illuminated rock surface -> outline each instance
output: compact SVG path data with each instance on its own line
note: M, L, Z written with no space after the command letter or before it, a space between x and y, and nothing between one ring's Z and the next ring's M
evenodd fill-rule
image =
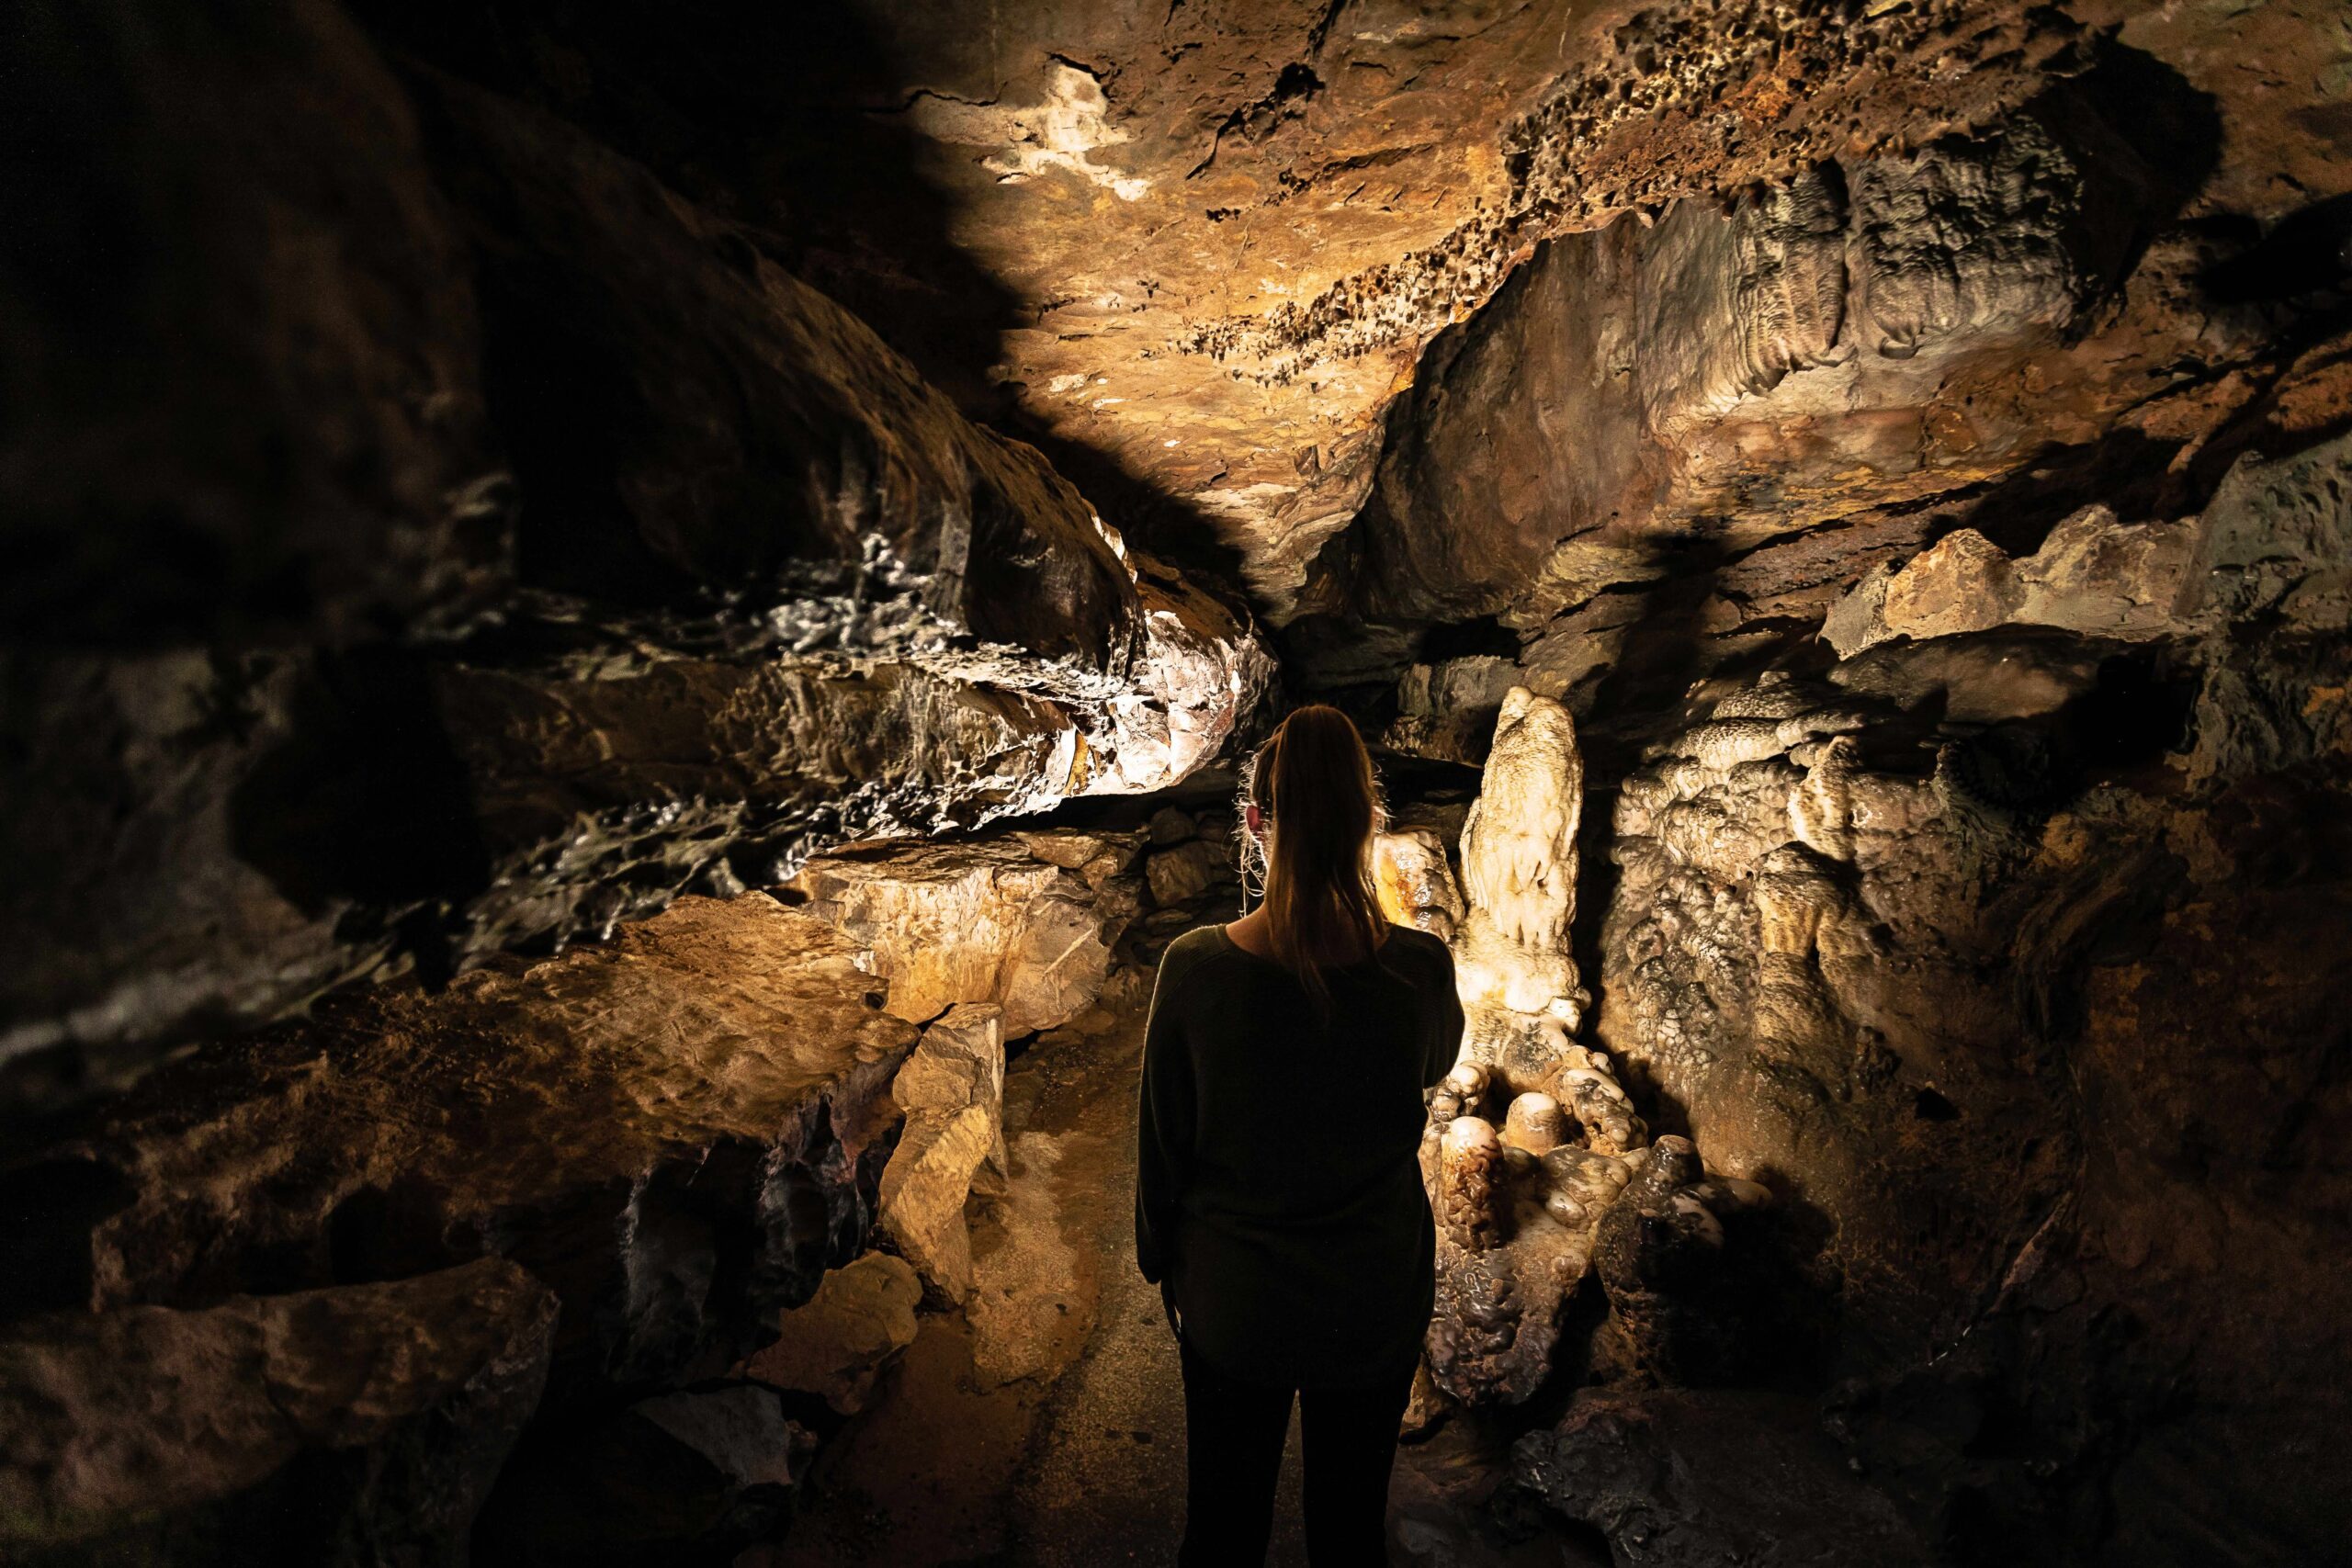
M121 1529L196 1565L251 1559L239 1510L312 1498L283 1560L652 1562L1100 1564L1173 1540L1181 1406L1164 1320L1125 1251L1135 1055L1156 958L1182 931L1238 911L1232 769L1288 704L1335 701L1384 749L1383 904L1453 947L1470 1023L1423 1150L1442 1230L1441 1302L1393 1501L1392 1553L1436 1568L1683 1560L2307 1568L2352 1535L2335 1459L2352 1344L2343 1182L2352 662L2352 43L2335 3L1340 4L805 8L266 0L223 17L29 0L8 30L20 193L0 249L0 519L12 567L0 592L0 1340L74 1369L60 1404L8 1362L6 1435L101 1433L125 1463L9 1471L14 1522L153 1474L161 1514ZM213 1446L134 1342L236 1371ZM469 1415L442 1394L488 1364L523 1369ZM265 1412L248 1389L273 1356L300 1396Z
M404 987L340 998L310 1021L232 1045L209 1047L167 1072L92 1134L55 1155L115 1173L124 1197L85 1243L87 1305L200 1303L257 1280L287 1290L403 1275L492 1252L516 1259L554 1288L565 1310L556 1346L558 1379L630 1385L723 1370L865 1237L896 1111L888 1089L918 1032L867 1002L875 985L824 924L754 894L729 902L688 898L606 945L466 976L437 997Z
M791 887L808 897L807 910L838 928L867 954L864 966L887 983L887 1008L896 1016L924 1023L959 1003L990 1003L1001 1007L1005 1036L1017 1037L1066 1022L1091 1004L1103 979L1113 946L1139 908L1140 890L1128 872L1139 852L1133 836L1055 833L1029 833L979 843L886 842L815 858L796 875Z

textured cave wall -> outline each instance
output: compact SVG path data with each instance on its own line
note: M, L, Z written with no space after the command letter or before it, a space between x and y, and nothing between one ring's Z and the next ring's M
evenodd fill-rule
M763 255L741 231L569 123L386 55L323 0L289 0L239 20L149 8L29 7L14 28L42 69L28 105L70 155L13 228L0 285L14 342L1 478L11 553L0 803L12 869L0 916L13 960L0 1011L11 1111L60 1108L134 1073L176 1038L271 1021L341 981L413 967L435 980L511 949L547 950L656 909L681 890L775 883L814 844L978 823L1079 795L1163 788L1211 756L1259 694L1270 668L1245 613L1137 553L1032 448L972 424L855 317Z
M1702 689L1699 716L1623 785L1610 852L1621 876L1603 937L1599 1032L1657 1108L1726 1172L1770 1185L1811 1226L1811 1304L1827 1332L1831 1425L1860 1465L1962 1560L2145 1562L2325 1561L2346 1529L2327 1437L2345 1420L2340 1381L2307 1375L2352 1357L2352 1288L2335 1149L2352 1109L2341 1073L2350 863L2342 836L2347 448L2340 439L2300 457L2241 467L2201 516L2181 524L2196 565L2160 632L2102 637L2014 624L1886 641L1808 679L1725 680Z
M278 1L237 11L23 5L1 27L37 61L0 116L40 168L2 233L0 856L0 1208L27 1244L0 1296L9 1548L220 1553L248 1520L309 1500L298 1550L341 1555L397 1513L445 1556L467 1536L584 1559L771 1526L826 1417L729 1372L876 1235L891 1298L959 1299L965 1194L998 1179L1005 1036L1095 1026L1230 874L1214 815L956 840L1075 795L1161 790L1216 756L1271 686L1276 623L1292 694L1336 694L1403 755L1478 762L1516 686L1566 705L1584 879L1540 978L1634 1096L1559 1087L1614 1147L1688 1133L1633 1182L1565 1150L1580 1271L1489 1315L1493 1365L1445 1369L1465 1395L1495 1371L1548 1422L1516 1462L1532 1493L1608 1531L1628 1562L2324 1562L2350 1530L2330 1462L2352 1332L2344 1231L2346 586L2352 543L2352 32L2330 0L2247 6L1270 4L950 8L866 0L817 17L732 6ZM217 1466L153 1498L90 1454L139 1370L199 1364L300 1396L223 1405ZM1437 893L1463 802L1407 813L1425 919L1477 922ZM1770 1190L1725 1255L1699 1185ZM1455 1173L1470 1197L1534 1128L1525 1105ZM337 1381L345 1342L399 1374Z
M1150 545L1226 563L1277 621L1298 611L1312 556L1355 514L1372 479L1383 411L1432 335L1481 306L1532 245L1613 214L1794 172L1824 158L1913 145L2017 107L2092 35L2058 9L1975 4L1651 6L1624 3L1374 0L998 6L983 27L928 0L862 0L815 15L696 3L662 8L499 0L492 4L364 4L356 9L397 47L578 121L740 225L757 245L861 313L966 405L1032 434L1097 498L1133 507Z
M2329 1451L2352 1335L2338 1170L2344 1087L2343 588L2352 393L2352 172L2341 118L2351 55L2338 20L2284 6L2243 23L2135 11L2009 110L1892 152L1860 149L1545 242L1478 313L1439 334L1392 406L1363 514L1323 549L1284 645L1292 682L1345 701L1399 750L1477 761L1515 683L1567 703L1585 750L1587 898L1575 939L1603 1047L1653 1126L1693 1139L1708 1171L1771 1190L1770 1269L1727 1253L1641 1305L1604 1264L1608 1320L1566 1325L1555 1362L1618 1386L1521 1446L1521 1480L1635 1561L2332 1562L2346 1529ZM1839 1490L1851 1528L1764 1529L1784 1485Z
M1903 559L1964 525L2022 555L2081 505L2104 502L2126 524L2194 512L2244 452L2290 452L2338 430L2346 399L2338 348L2348 166L2340 138L2310 133L2341 89L2343 40L2332 28L2274 17L2277 46L2317 73L2273 90L2213 75L2222 40L2133 22L2012 112L1889 154L1842 153L1766 184L1735 187L1545 243L1481 312L1439 336L1395 404L1363 517L1321 552L1308 597L1321 607L1284 636L1295 681L1348 693L1374 722L1410 721L1399 742L1477 729L1510 680L1476 660L1510 657L1538 691L1567 698L1604 746L1724 661L1758 661L1812 635L1826 607L1872 566Z

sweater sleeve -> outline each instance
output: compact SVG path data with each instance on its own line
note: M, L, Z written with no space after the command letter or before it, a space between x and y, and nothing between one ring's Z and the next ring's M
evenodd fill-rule
M1147 1282L1160 1282L1170 1269L1179 1206L1190 1171L1193 1142L1195 1095L1190 1055L1172 995L1180 964L1172 948L1158 976L1147 1027L1139 1094L1136 1216L1137 1261Z
M1427 1054L1422 1075L1422 1088L1427 1089L1441 1081L1456 1063L1463 1043L1465 1021L1457 988L1452 952L1441 942L1433 968L1436 995L1429 998L1430 1020Z

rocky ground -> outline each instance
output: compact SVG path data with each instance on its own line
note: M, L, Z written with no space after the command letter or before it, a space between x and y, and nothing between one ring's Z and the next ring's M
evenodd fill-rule
M1006 1129L1013 1157L1012 1189L1001 1201L975 1201L974 1248L979 1292L963 1314L927 1317L877 1390L875 1409L820 1459L805 1483L804 1511L781 1544L748 1551L738 1568L833 1568L978 1564L1049 1568L1173 1562L1183 1514L1183 1407L1175 1348L1158 1295L1134 1268L1132 1219L1134 1100L1143 1017L1131 1006L1098 1033L1056 1031L1022 1054L1006 1076ZM1401 1450L1391 1501L1396 1561L1442 1568L1514 1568L1607 1562L1529 1517L1499 1524L1484 1505L1497 1480L1496 1456L1465 1429ZM1295 1421L1279 1504L1273 1565L1304 1564Z

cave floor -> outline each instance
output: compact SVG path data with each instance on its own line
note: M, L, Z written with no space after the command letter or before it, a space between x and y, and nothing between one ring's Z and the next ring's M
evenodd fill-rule
M1012 1179L1004 1196L973 1203L976 1298L964 1313L929 1315L867 1412L822 1453L808 1481L803 1513L783 1541L744 1553L736 1568L847 1568L852 1565L1070 1568L1173 1562L1182 1519L1182 1404L1176 1352L1157 1293L1135 1269L1131 1218L1135 1084L1143 1036L1140 1007L1094 1033L1057 1031L1043 1036L1010 1066L1004 1099ZM1502 1460L1456 1426L1427 1443L1401 1449L1391 1496L1392 1561L1449 1568L1528 1568L1606 1562L1549 1535L1510 1543L1498 1539L1482 1506ZM1269 1562L1303 1566L1295 1416Z

